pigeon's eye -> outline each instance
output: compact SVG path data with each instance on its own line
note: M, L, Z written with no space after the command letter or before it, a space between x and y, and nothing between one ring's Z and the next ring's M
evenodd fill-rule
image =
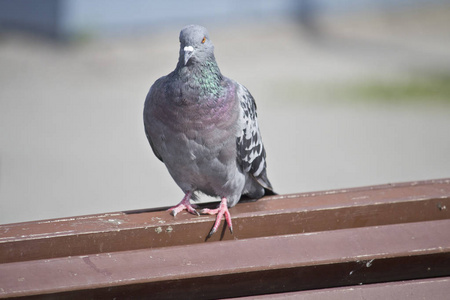
M204 36L201 42L203 44L204 44L206 40L206 36L205 38Z

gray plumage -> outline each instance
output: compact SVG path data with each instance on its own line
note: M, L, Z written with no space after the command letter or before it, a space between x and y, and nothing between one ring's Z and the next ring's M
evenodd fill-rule
M272 193L272 187L266 175L266 155L258 125L255 101L249 91L242 85L222 75L214 57L214 47L205 28L197 25L191 25L183 28L180 33L180 50L178 63L174 71L158 79L151 88L146 99L144 109L144 122L146 134L154 153L166 166L170 174L184 193L195 193L200 191L208 195L226 198L228 207L234 206L244 194L252 198L260 198L266 193Z

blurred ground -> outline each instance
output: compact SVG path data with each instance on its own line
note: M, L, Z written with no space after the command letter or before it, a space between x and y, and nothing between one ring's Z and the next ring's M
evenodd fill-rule
M252 93L258 104L260 124L268 155L268 173L277 193L291 193L415 180L450 177L450 20L450 6L446 5L433 9L328 18L304 28L291 20L271 20L263 24L238 24L227 28L206 24L216 48L216 57L223 74L244 84ZM104 212L174 205L183 195L162 164L154 156L145 137L142 121L143 102L150 86L159 77L173 70L177 62L179 28L168 28L147 36L102 40L82 40L68 44L61 44L19 34L4 34L0 36L0 223L5 223Z

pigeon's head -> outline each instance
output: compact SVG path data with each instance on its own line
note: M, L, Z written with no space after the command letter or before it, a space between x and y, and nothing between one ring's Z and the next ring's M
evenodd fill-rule
M179 38L180 42L180 59L186 66L188 63L199 62L203 62L209 59L214 59L214 46L209 37L208 31L204 27L197 25L188 25L181 30Z

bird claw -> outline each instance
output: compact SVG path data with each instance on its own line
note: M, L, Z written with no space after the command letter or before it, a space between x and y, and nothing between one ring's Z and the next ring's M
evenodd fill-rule
M208 240L216 231L217 230L213 227L209 233L207 237Z
M171 212L169 213L174 217L175 217L177 213L174 208L171 208L167 210Z
M170 211L170 214L175 217L178 213L184 210L186 210L190 213L195 215L200 216L200 213L194 208L198 208L198 206L190 203L190 198L192 194L191 192L187 192L186 194L180 203L175 206L167 210Z
M228 210L227 202L227 198L222 198L220 205L217 209L210 209L206 208L201 210L201 213L204 214L217 215L215 222L212 228L207 237L208 240L217 230L221 222L222 218L222 216L225 216L225 219L228 226L230 230L231 234L233 234L233 229L231 220L231 216Z
M188 211L189 212L192 214L194 214L198 216L200 216L200 213L194 208L198 207L193 205L192 204L191 209L190 211L189 208L187 209Z
M175 217L178 213L184 210L186 210L190 213L195 215L200 216L200 213L193 207L197 207L193 205L191 205L179 204L169 209L171 215Z

